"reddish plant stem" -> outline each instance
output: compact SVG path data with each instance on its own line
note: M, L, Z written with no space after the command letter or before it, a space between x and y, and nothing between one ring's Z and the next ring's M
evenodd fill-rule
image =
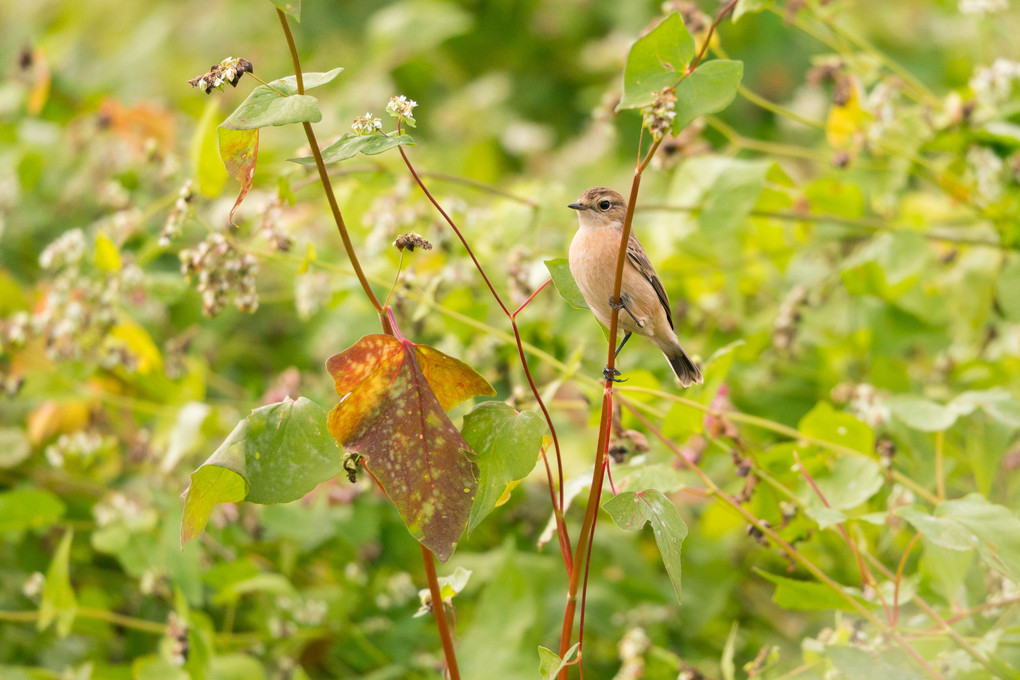
M515 310L511 316L514 318L543 290L553 281L550 277L540 286Z
M607 383L604 389L602 409L602 418L599 430L599 440L589 497L575 554L577 557L590 555L590 546L594 534L593 529L603 486L605 453L608 449L609 420L606 415L612 413L612 383ZM577 602L577 594L582 572L586 571L588 561L587 557L583 560L576 560L570 574L567 602L564 617L559 654L562 659L569 651ZM568 667L560 671L559 680L567 680ZM578 655L582 655L582 650L579 646Z
M379 314L382 327L387 334L397 336L399 333L390 308L384 309L375 295L359 262L334 193L312 126L309 122L303 122L303 126L329 206L349 259L366 295ZM433 601L433 611L437 624L451 680L460 680L453 642L447 620L436 573L433 554L425 546L421 545L426 575ZM278 9L277 14L288 45L294 69L298 94L304 94L303 75L293 36L286 15Z
M408 170L423 193L458 237L496 302L511 323L519 356L528 384L549 428L555 451L559 492L557 496L550 469L546 466L554 517L565 567L569 574L573 568L573 556L570 549L570 542L563 514L564 496L564 476L560 446L557 432L547 407L530 372L516 320L516 316L534 296L534 294L512 314L496 290L463 234L449 215L429 190L412 164L402 146L398 150Z
M735 7L739 0L730 0L730 2L720 10L710 27L707 34L697 55L686 70L688 74L694 70L700 63L707 51L710 45L712 37L717 27L721 22Z
M429 549L421 545L422 554L432 602L432 608L440 634L449 673L451 680L460 680L459 671L456 660L452 637L445 614L445 608L442 598L434 561L434 555Z
M850 538L844 524L840 521L836 526L844 541L853 553L861 575L862 582L866 585L871 586L876 595L880 600L886 615L886 621L895 626L895 615L890 609L888 604L878 588L878 584L873 575L864 562L856 545ZM796 451L794 451L793 456L803 475L826 508L832 508L813 478L807 470Z

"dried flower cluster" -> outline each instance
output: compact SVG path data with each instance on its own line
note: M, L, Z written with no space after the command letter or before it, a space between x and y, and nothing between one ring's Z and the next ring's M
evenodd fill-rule
M412 232L408 232L397 237L393 243L396 248L401 251L405 249L412 253L417 247L423 250L431 250L433 247L431 243L418 233Z
M72 229L62 235L44 249L39 258L40 266L53 274L43 301L31 314L20 310L0 322L0 343L16 348L24 345L34 337L43 337L47 355L51 360L71 360L91 358L107 368L123 367L129 370L135 370L135 357L111 333L118 321L118 310L123 294L140 290L143 277L141 270L133 264L126 264L118 272L106 272L100 277L81 271L86 249L86 237L80 229Z
M198 289L202 296L204 315L211 317L220 313L231 298L239 310L250 313L256 311L259 305L255 281L258 270L258 260L252 254L239 252L221 233L213 233L193 249L182 250L179 255L182 273L188 276L197 275Z
M223 84L228 83L235 88L244 73L254 73L252 64L247 59L228 57L218 64L211 67L209 71L202 75L188 81L190 85L202 90L208 95L215 88L221 89Z
M675 89L671 87L667 87L655 94L655 98L652 104L642 109L643 121L643 126L649 130L655 140L661 139L671 128L676 115L675 105L677 100Z
M165 222L159 237L159 245L163 247L169 246L172 240L180 236L183 224L191 213L191 203L194 196L193 183L190 179L185 181L178 193L178 197Z

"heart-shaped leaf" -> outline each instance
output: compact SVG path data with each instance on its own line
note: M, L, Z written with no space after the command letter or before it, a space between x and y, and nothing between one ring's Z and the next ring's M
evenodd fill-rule
M283 503L301 498L318 484L335 476L341 471L341 455L325 427L327 416L325 410L304 397L295 401L288 399L253 410L249 416L240 422L210 458L192 474L190 486L186 493L181 535L182 544L201 534L215 504L246 500L260 504Z
M733 101L743 74L743 63L739 61L719 59L703 63L676 85L676 116L673 121L673 132L678 133L697 117L722 110Z
M687 525L680 516L674 504L659 491L651 489L639 492L623 492L603 503L602 509L609 513L615 523L625 530L636 531L643 527L646 522L651 523L654 536L668 575L677 595L678 602L681 602L681 546L688 533Z
M317 122L322 119L316 98L303 94L298 94L295 76L288 76L256 87L235 111L222 123L219 127L234 130L248 130L271 126L278 126L301 122ZM337 77L344 68L337 68L325 73L303 73L303 85L306 90L328 83Z
M410 533L444 562L451 556L466 525L477 489L477 467L470 457L470 448L444 412L470 396L495 393L489 384L469 366L430 347L385 335L369 335L327 361L326 368L333 377L340 402L329 415L329 431L345 449L363 455L366 467L383 488L400 513Z
M229 220L233 225L233 215L250 190L252 185L257 162L259 134L259 130L236 130L220 127L217 132L220 157L231 177L241 182L241 189L229 215Z
M643 107L651 103L659 91L666 87L674 87L683 76L695 53L695 42L685 27L679 13L673 12L651 31L633 44L625 64L623 95L617 109L630 109Z

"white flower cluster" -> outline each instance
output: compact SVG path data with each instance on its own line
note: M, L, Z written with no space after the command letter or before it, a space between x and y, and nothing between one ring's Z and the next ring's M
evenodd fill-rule
M293 246L294 240L287 232L282 222L284 198L276 197L268 203L262 212L262 219L260 224L259 231L268 241L270 246L276 251L289 252Z
M1009 8L1008 0L960 0L958 4L958 9L962 14L979 15L993 14L1005 11Z
M139 503L120 492L114 492L105 500L96 504L92 511L98 527L103 527L118 523L129 522L139 517L142 513L143 509Z
M407 98L403 95L399 95L391 98L385 110L393 117L406 122L413 128L415 125L415 120L413 116L413 109L418 105L415 101Z
M978 67L969 82L970 87L979 102L992 106L1009 100L1012 96L1015 82L1020 78L1020 62L1014 61L1004 58L998 58L990 66Z
M255 280L259 268L257 258L249 253L243 253L234 248L222 234L215 232L193 249L185 249L179 253L182 275L198 275L198 289L202 296L204 315L211 317L222 311L231 296L235 305L241 311L251 313L257 310L259 304Z
M362 116L355 118L352 124L352 128L356 134L360 136L378 133L382 133L382 126L381 119L373 117L369 111Z
M969 173L975 184L979 204L986 205L996 202L1002 195L1005 162L991 149L983 146L972 146L967 150L966 159Z
M45 449L44 454L51 467L62 468L69 460L73 460L82 465L87 465L98 456L101 451L112 442L97 432L81 430L73 433L60 435L56 441Z
M661 139L670 129L676 116L676 94L674 88L668 87L656 93L652 104L642 109L643 121L643 126L649 130L655 140Z
M890 414L888 407L884 403L884 395L880 394L874 386L868 383L861 383L854 386L848 406L850 410L856 417L874 428L879 426L889 420Z
M75 265L81 260L85 250L85 236L81 229L73 229L67 231L47 246L39 256L39 264L43 269L52 270L71 265Z
M644 654L651 648L651 642L644 630L638 626L628 630L618 644L618 649L622 665L613 680L636 680L644 676L645 666Z
M308 272L297 277L295 284L295 306L300 320L307 321L329 303L333 296L332 283L332 278L327 272Z

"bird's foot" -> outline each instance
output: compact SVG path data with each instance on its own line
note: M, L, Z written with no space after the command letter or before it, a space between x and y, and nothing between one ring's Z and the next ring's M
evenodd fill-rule
M604 379L608 382L622 383L627 381L627 379L622 379L617 376L621 375L620 370L614 369L616 368L610 369L607 365L603 371Z
M618 310L624 309L625 307L622 296L618 299L610 296L608 301L611 308Z

